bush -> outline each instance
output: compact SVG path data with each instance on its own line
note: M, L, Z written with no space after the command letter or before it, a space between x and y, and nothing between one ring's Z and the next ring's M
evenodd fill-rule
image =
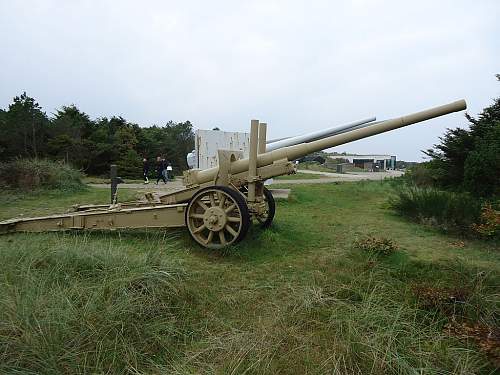
M480 222L481 212L481 201L467 193L459 193L439 190L432 188L420 188L412 186L400 188L397 192L396 197L391 200L391 205L396 211L402 215L424 223L433 225L445 230L458 230L464 232L469 232L473 224Z
M475 150L469 153L465 161L464 172L464 181L463 185L464 189L477 195L487 197L498 196L500 193L500 121L498 121L495 128L488 131L478 144Z
M397 244L393 240L383 237L378 238L371 236L360 240L356 240L354 243L354 246L359 249L364 251L370 253L377 255L389 255L395 252L398 248Z
M80 190L84 186L81 180L82 173L66 164L42 159L16 159L8 162L0 163L0 187L8 189L20 189L26 191L30 191L38 189Z
M428 285L424 284L422 285L417 285L412 288L413 294L417 297L419 305L422 308L429 311L439 311L445 315L449 316L453 316L458 313L462 313L462 310L465 309L467 301L470 297L471 293L465 286L453 287L441 287L433 285Z
M495 209L494 208L491 203L486 203L482 208L480 219L480 222L471 226L472 230L476 232L480 235L489 238L500 238L500 211Z
M430 187L435 185L437 178L433 170L430 168L428 163L422 163L413 166L407 170L403 176L403 180L410 185L414 185L418 187Z

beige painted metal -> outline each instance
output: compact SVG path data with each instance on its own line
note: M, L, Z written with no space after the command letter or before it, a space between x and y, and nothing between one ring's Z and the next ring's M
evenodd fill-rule
M257 160L258 152L259 124L259 120L251 120L250 141L250 146L248 162L248 194L247 199L250 203L255 201L256 190L255 181L257 177ZM231 172L231 163L229 172Z
M257 168L257 175L262 181L283 175L291 174L295 172L295 167L293 163L286 160L280 160L269 165ZM194 185L188 188L175 192L168 193L157 196L163 204L173 204L187 202L197 192L203 188L215 185L211 180L210 182L198 185ZM240 188L246 185L248 181L248 173L246 171L235 174L228 175L228 180L230 185L236 188ZM219 171L219 175L224 175L223 171Z
M258 150L258 154L261 154L266 152L266 148L267 128L267 123L261 123L259 124L258 135L259 143Z
M219 169L219 173L218 173L213 185L221 185L228 186L230 183L230 167L233 162L242 158L242 151L222 150L218 150Z
M294 160L314 152L322 150L357 140L375 135L423 121L466 109L466 103L464 99L418 112L408 115L384 121L368 127L310 142L278 149L273 151L258 155L257 162L258 167L272 164L274 161L283 159L290 160ZM191 171L191 181L198 183L202 183L212 180L217 173L218 168L210 168L210 169L199 171ZM249 159L242 159L233 163L231 167L231 173L234 174L248 170L249 166Z
M259 141L257 153L261 154L266 152L267 144L267 123L260 123L258 130L258 139ZM264 202L264 183L265 179L263 179L261 175L258 174L258 168L256 174L258 181L256 184L256 194L255 192L256 198L255 202ZM258 211L262 211L260 208L262 206L260 204Z
M33 232L54 231L76 229L84 229L88 230L96 229L101 230L149 228L184 227L184 211L187 204L176 204L174 205L168 205L123 209L118 205L113 209L98 211L87 211L42 217L13 219L6 221L0 223L0 233L19 232Z

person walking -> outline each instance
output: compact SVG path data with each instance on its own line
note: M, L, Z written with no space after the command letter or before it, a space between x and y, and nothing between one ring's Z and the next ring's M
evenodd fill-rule
M162 180L166 184L167 182L165 178L164 171L165 173L165 164L164 159L159 156L158 156L156 160L157 160L156 164L157 178L156 184L158 185L159 181Z
M166 172L167 176L167 180L169 180L173 179L173 169L170 163L167 163Z
M166 182L168 182L169 178L168 173L168 168L167 166L168 164L165 158L165 157L162 158L163 164L163 168L164 168L162 173Z
M144 184L148 184L149 182L148 176L149 172L149 165L148 160L149 159L145 158L143 160L143 172Z

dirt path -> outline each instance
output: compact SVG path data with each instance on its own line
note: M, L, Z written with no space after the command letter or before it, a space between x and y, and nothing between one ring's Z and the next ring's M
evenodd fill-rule
M179 178L178 180L170 181L166 184L162 183L157 185L154 183L145 184L137 183L129 183L119 184L119 189L127 188L128 189L134 189L144 191L160 191L164 193L167 192L171 192L183 189L182 181ZM99 188L105 188L110 189L110 184L92 184L92 183L88 186Z
M280 180L278 179L273 181L274 184L316 184L321 183L344 182L354 181L371 180L382 180L388 178L400 177L404 173L400 171L372 172L362 172L339 174L341 173L326 172L303 170L298 170L301 173L316 175L321 175L322 178L316 179L285 180Z
M347 173L343 174L304 170L298 170L302 173L318 175L322 175L322 178L310 179L284 180L275 179L271 184L318 184L338 182L369 180L382 180L386 178L391 178L400 176L404 173L399 171L375 172L367 172ZM166 184L161 183L157 185L153 183L147 184L136 183L120 184L119 188L123 189L124 188L151 191L172 192L183 189L183 187L181 179L177 179ZM89 184L89 186L100 188L110 188L110 184Z

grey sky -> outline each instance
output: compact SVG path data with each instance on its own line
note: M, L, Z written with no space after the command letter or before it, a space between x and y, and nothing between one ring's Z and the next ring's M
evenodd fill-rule
M14 96L24 91L36 98L49 114L62 105L75 104L92 117L119 115L140 125L162 124L169 120L179 121L190 120L198 128L220 127L225 130L247 131L251 117L269 122L269 138L293 135L375 115L380 119L401 115L462 98L467 100L470 114L475 114L500 95L500 86L493 75L500 72L500 1L206 1L18 1L0 0L0 108L6 108ZM435 143L446 127L467 125L461 113L449 116L336 148L337 151L396 154L399 159L418 160L423 155L419 152Z

